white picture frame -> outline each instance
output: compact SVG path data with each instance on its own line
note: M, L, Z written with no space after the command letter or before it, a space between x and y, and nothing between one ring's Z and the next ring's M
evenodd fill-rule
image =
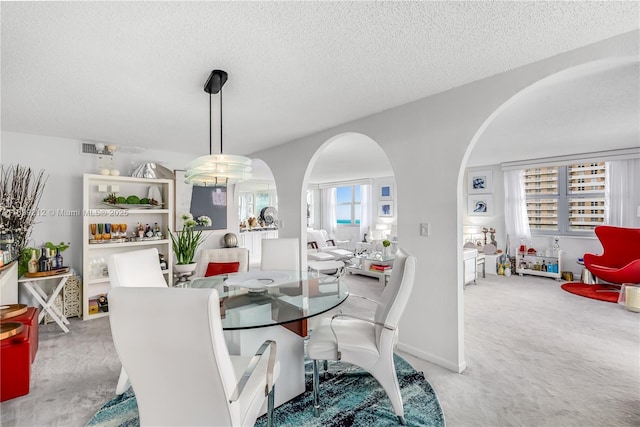
M488 194L492 193L492 170L485 170L483 171L473 171L468 173L468 194Z
M378 199L381 200L393 200L394 198L394 187L392 182L381 182L378 186Z
M392 201L379 201L378 206L378 216L384 218L389 218L394 216L394 206Z
M485 194L479 194L477 195L468 195L468 215L473 216L493 216L493 196Z

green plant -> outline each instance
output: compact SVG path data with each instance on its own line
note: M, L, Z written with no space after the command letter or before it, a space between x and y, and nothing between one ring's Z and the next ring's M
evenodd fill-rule
M207 236L202 236L203 230L194 230L195 226L211 226L211 219L206 216L201 216L196 219L190 214L183 214L182 218L184 222L182 230L175 234L168 230L172 241L172 247L177 260L177 264L188 264L192 263L198 246L205 240Z
M45 243L45 247L50 249L51 250L55 253L57 249L59 249L61 253L62 252L68 248L69 248L70 244L70 243L61 242L57 245L53 244L53 243L49 241Z
M39 251L37 248L29 247L25 247L21 252L18 261L18 278L28 271L28 262L30 259L32 254L32 250L36 250L36 257L39 257Z
M390 241L385 239L385 240L382 241L382 245L385 247L389 247L391 244L391 242Z

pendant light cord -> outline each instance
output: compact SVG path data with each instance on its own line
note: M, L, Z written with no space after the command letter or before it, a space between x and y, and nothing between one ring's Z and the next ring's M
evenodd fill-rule
M222 156L223 152L223 141L222 134L223 129L222 112L222 88L221 86L219 93L220 113L220 153Z
M209 155L212 155L212 117L211 119L212 113L212 104L211 93L209 93L209 132L210 146Z

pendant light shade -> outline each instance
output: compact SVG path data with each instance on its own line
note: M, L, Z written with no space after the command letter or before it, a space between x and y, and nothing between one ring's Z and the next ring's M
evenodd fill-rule
M210 146L209 155L199 157L186 165L185 182L197 186L223 186L249 179L251 176L251 159L243 156L223 154L222 135L222 86L226 83L228 75L225 71L219 70L213 70L204 87L205 92L209 93L210 101L210 110L209 114L210 120ZM213 154L213 143L212 138L213 134L212 123L212 94L220 93L219 97L220 107L220 154Z

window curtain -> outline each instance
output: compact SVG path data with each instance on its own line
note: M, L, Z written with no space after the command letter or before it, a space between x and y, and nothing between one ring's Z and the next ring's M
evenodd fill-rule
M606 162L605 171L605 223L609 225L625 227L640 227L640 218L638 218L638 209L640 209L640 191L637 184L640 183L640 159L626 159Z
M371 196L372 186L369 184L365 184L360 186L361 205L360 222L360 238L364 238L365 233L371 234L370 226L371 228Z
M334 238L334 235L336 228L337 221L336 216L336 188L324 188L322 195L323 204L322 221L322 229L326 230L330 238Z
M523 170L510 170L504 172L505 200L505 214L506 232L509 238L511 244L510 253L515 253L515 247L519 242L520 239L531 240L531 235L526 207L526 201L524 184L523 179Z

